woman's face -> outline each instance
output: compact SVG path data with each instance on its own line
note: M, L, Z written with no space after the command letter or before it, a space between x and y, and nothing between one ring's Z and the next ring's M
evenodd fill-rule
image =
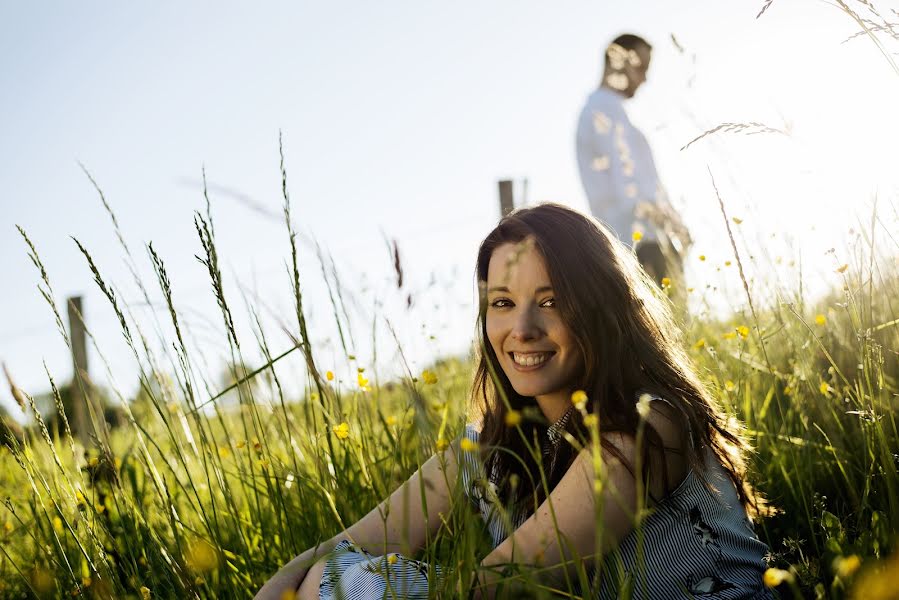
M503 370L517 393L524 396L540 397L569 404L575 378L582 366L582 360L574 336L560 314L543 257L530 243L508 243L495 248L488 265L486 326L487 336Z

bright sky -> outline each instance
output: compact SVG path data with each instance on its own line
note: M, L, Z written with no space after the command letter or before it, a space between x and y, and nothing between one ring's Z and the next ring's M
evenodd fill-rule
M473 331L473 265L478 243L498 218L496 180L527 178L527 202L551 200L586 209L574 162L574 124L581 104L599 80L601 51L618 32L639 32L656 46L648 81L628 108L653 145L662 178L697 242L688 261L688 286L736 289L733 269L715 270L731 256L707 169L711 170L749 248L787 257L801 250L805 272L831 285L835 258L823 252L839 244L872 197L896 198L895 140L899 138L899 76L872 42L864 37L841 43L859 28L833 5L820 1L777 1L757 20L762 3L692 2L690 7L662 0L626 2L506 0L443 2L380 2L167 3L134 7L93 1L0 4L0 282L0 355L19 385L33 394L48 388L42 360L60 383L71 377L70 359L37 288L38 276L13 225L24 226L44 261L61 308L67 295L84 294L87 318L123 394L134 394L138 375L112 314L69 235L79 238L134 312L150 340L155 340L150 312L140 305L108 218L77 161L91 169L116 213L146 284L156 293L144 244L150 240L167 265L178 305L212 376L220 371L227 350L202 265L193 256L201 252L191 215L205 206L199 182L205 165L230 299L240 317L249 363L258 362L237 284L241 283L262 315L274 354L289 346L276 321L293 324L285 264L289 257L286 232L277 217L281 209L277 139L282 129L296 226L330 250L353 303L359 365L390 370L397 360L387 329L379 326L378 357L372 352L372 309L391 319L414 370L439 355L466 351ZM302 245L301 271L323 367L350 372L335 343L331 309L314 252ZM689 140L720 123L753 121L791 131L791 136L720 134L680 151ZM398 240L407 282L404 290L395 290L385 236ZM99 356L90 352L94 379L108 384ZM740 307L741 296L724 292L713 304ZM4 383L0 403L18 412Z

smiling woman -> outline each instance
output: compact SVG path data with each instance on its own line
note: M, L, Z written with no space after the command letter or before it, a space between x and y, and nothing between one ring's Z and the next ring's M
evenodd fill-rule
M637 264L635 257L596 221L559 205L548 204L515 212L502 220L481 245L478 256L480 355L473 388L482 416L479 423L468 425L462 437L424 463L406 483L356 524L287 564L260 591L258 598L338 598L379 598L391 593L404 598L427 598L444 589L450 569L408 559L445 523L457 482L482 518L493 545L476 573L455 573L451 581L464 581L475 597L520 597L515 573L530 569L537 581L587 597L679 598L683 597L770 598L762 580L767 548L755 535L749 517L760 504L744 477L743 442L698 379L680 344L666 303Z

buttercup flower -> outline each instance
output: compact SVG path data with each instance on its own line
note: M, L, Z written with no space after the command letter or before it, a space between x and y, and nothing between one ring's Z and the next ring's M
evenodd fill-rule
M518 425L522 421L522 416L520 412L516 410L511 410L506 413L504 420L506 425L510 427L514 427Z
M346 440L349 436L349 426L347 422L342 422L332 428L333 432L340 440Z
M763 575L763 581L766 587L774 588L786 581L792 581L794 576L788 571L775 568L768 568Z
M460 442L460 447L462 451L469 452L473 452L479 449L479 445L475 442L466 437L463 437Z
M858 569L861 565L861 558L857 555L854 554L847 557L837 557L833 562L833 566L834 570L841 579L846 579L852 576Z
M586 404L588 398L586 393L582 390L577 390L572 393L571 398L572 402L578 410L585 410Z

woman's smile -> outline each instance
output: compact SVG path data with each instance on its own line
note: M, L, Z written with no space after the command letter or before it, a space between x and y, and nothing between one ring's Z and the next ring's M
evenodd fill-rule
M556 353L551 351L545 352L517 352L513 351L508 353L516 369L516 370L524 372L537 370L545 365Z

